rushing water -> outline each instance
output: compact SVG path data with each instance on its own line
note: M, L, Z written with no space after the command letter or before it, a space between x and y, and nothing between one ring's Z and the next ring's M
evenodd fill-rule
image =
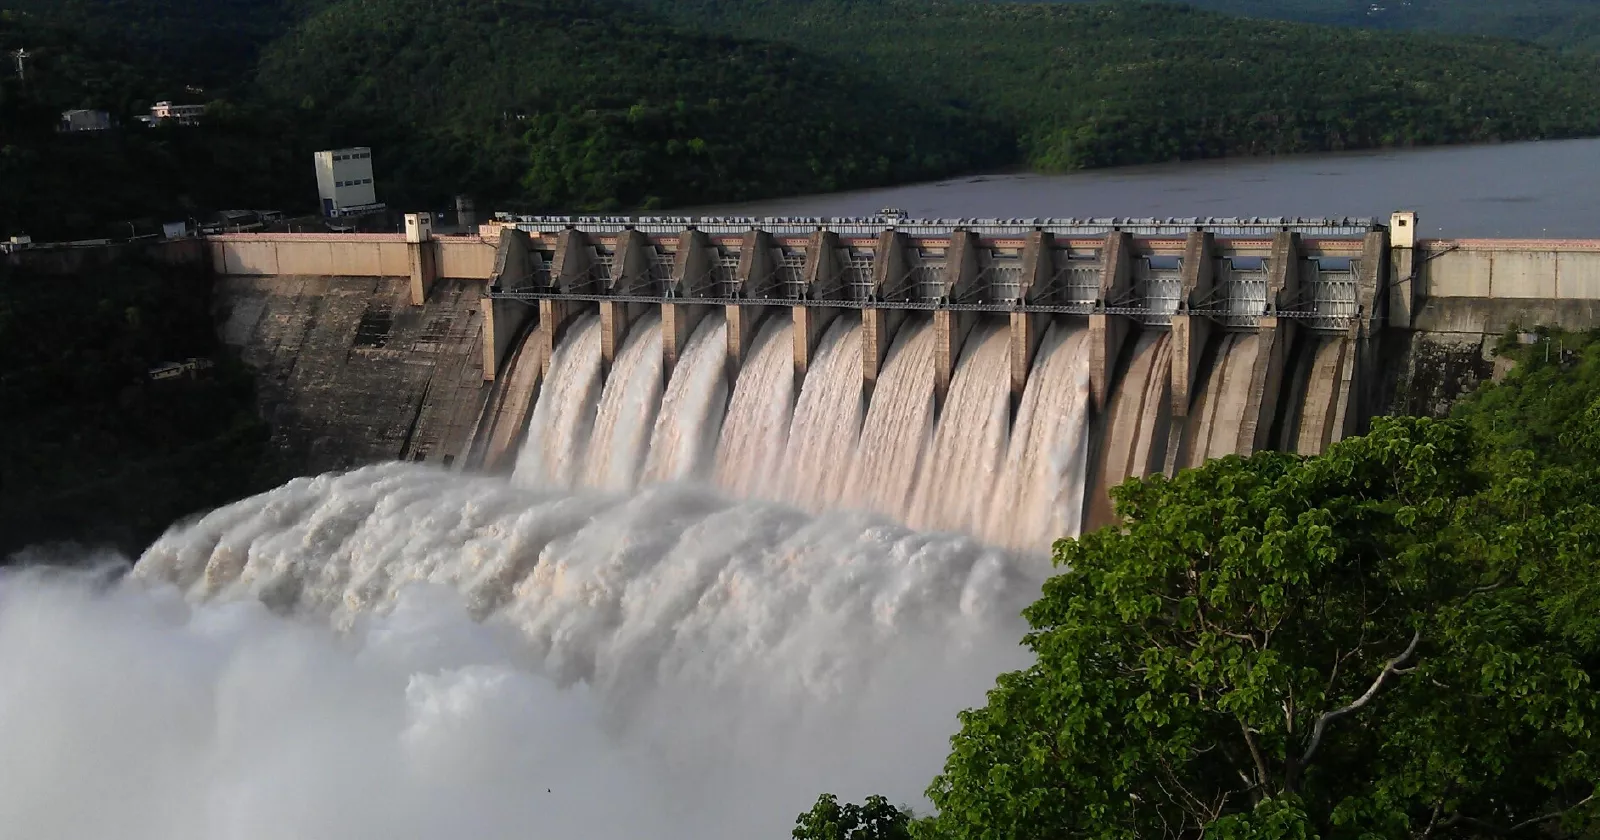
M1011 557L967 537L916 533L864 515L811 516L782 505L744 502L674 483L631 494L575 494L401 463L296 481L173 530L147 551L129 579L109 587L84 578L0 573L0 744L0 822L5 836L65 840L88 837L176 840L307 838L776 838L822 791L914 802L940 764L958 709L979 702L994 673L1023 664L1018 612L1039 586Z
M841 313L820 337L798 394L791 392L792 323L778 315L764 322L746 368L739 372L730 399L724 375L726 326L715 314L701 321L663 392L637 384L634 378L656 370L633 362L630 351L658 340L631 334L595 410L592 394L600 350L592 319L577 326L553 360L548 391L539 398L529 435L513 476L520 485L628 489L617 482L638 459L635 443L639 418L657 417L639 487L671 480L712 483L734 496L779 500L813 512L847 508L874 511L921 530L964 532L1025 553L1043 555L1055 537L1077 535L1083 520L1089 438L1088 349L1083 328L1058 323L1049 329L1014 419L1011 411L1009 335L1003 323L982 322L971 328L942 406L934 409L935 344L932 324L912 317L901 327L887 355L870 403L862 387L863 330L858 316ZM592 465L586 476L573 474L573 451ZM596 429L589 437L567 433L587 423Z
M1063 175L1011 174L972 176L931 183L836 194L796 197L689 211L710 214L830 216L867 215L887 206L902 209L915 217L946 218L1290 216L1387 218L1395 210L1417 210L1423 235L1446 237L1600 238L1600 138L1557 141L1190 162L1090 171Z

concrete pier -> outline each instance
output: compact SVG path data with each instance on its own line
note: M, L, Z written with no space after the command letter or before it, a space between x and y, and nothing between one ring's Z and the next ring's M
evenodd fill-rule
M1300 291L1299 285L1301 248L1299 234L1285 230L1274 236L1271 255L1268 259L1267 312L1260 317L1257 328L1260 343L1254 367L1236 450L1242 456L1266 448L1282 384L1285 365L1297 329L1293 320L1281 317L1279 313L1292 309Z
M843 279L834 255L838 245L838 236L830 232L818 231L813 233L806 247L804 293L806 300L825 301L837 299L841 295ZM791 309L794 325L794 393L799 395L806 375L812 365L821 337L840 312L839 308L824 306L796 306Z
M934 394L935 416L941 414L966 339L976 321L977 313L969 310L953 310L943 309L934 311L933 324L935 335L935 373ZM942 299L946 301L960 301L977 292L974 287L979 275L978 240L970 231L958 230L951 233L945 260Z
M1105 409L1116 365L1124 342L1129 332L1130 322L1127 316L1108 312L1108 308L1119 307L1131 292L1133 242L1130 234L1119 231L1108 234L1105 241L1100 276L1099 294L1094 313L1089 314L1090 346L1090 386L1092 403L1098 412Z
M1010 419L1014 424L1034 360L1051 316L1045 313L1025 311L1011 311L1009 317ZM1025 238L1021 256L1021 269L1017 299L1019 305L1048 305L1054 302L1051 285L1055 277L1055 258L1056 244L1052 233L1034 230Z
M1213 331L1213 321L1206 316L1195 314L1195 310L1204 308L1213 291L1215 264L1215 234L1202 231L1191 231L1188 235L1182 260L1182 290L1178 308L1172 319L1171 395L1173 417L1187 417L1197 388L1202 357Z

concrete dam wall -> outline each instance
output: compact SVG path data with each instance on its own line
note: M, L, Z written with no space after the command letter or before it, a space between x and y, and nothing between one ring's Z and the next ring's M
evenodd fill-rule
M1386 410L1434 411L1489 372L1484 343L1513 324L1593 327L1600 293L1600 244L1583 242L1414 241L1415 217L1399 213L1385 225L1359 220L1143 220L922 222L880 218L854 220L512 219L484 227L481 237L224 236L207 241L223 292L224 336L263 372L263 400L284 457L309 472L392 458L510 471L531 482L621 488L679 477L711 481L734 493L780 499L806 507L865 507L920 526L959 528L1022 548L1110 520L1104 489L1130 476L1169 473L1212 457L1269 448L1316 454Z

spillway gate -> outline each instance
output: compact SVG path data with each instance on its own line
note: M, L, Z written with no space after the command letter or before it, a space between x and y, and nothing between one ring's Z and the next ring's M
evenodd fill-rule
M1314 331L1343 332L1364 315L1370 317L1386 243L1383 228L1368 219L982 220L922 221L887 218L673 218L507 217L503 220L529 235L530 249L525 274L497 277L488 294L492 299L531 302L554 300L640 304L771 305L831 308L1120 316L1150 327L1170 327L1176 315L1205 318L1224 330L1255 330L1263 317L1291 319Z

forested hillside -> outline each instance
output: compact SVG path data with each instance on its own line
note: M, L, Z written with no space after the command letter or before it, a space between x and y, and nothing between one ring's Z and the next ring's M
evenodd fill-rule
M712 199L739 199L905 181L1004 163L1012 156L1011 141L976 113L912 98L862 72L785 45L679 30L606 0L346 0L311 18L291 36L269 47L259 77L266 96L313 119L339 119L338 137L372 144L389 180L412 185L425 197L466 189L530 208L645 209Z
M642 0L643 8L602 0L0 0L0 49L29 49L28 78L0 72L0 233L98 236L140 217L175 219L231 207L314 208L310 152L338 145L371 145L381 199L397 207L438 206L462 191L497 209L565 211L644 209L877 185L1021 163L1049 171L1203 157L1600 134L1600 63L1527 45L1248 20L1154 2L1016 4L954 0ZM158 98L210 103L212 109L199 129L133 130L132 117ZM53 130L60 109L106 108L125 122L119 133L63 136Z
M651 0L654 9L682 20L701 20L755 37L782 37L851 64L902 89L969 102L1015 130L1027 164L1053 170L1225 155L1268 154L1381 146L1490 141L1594 133L1600 129L1600 68L1594 60L1508 43L1236 19L1163 3L1039 4L939 2L915 0Z
M1190 5L1227 14L1251 17L1392 30L1427 31L1518 39L1553 47L1600 52L1600 5L1590 0L1182 0Z

